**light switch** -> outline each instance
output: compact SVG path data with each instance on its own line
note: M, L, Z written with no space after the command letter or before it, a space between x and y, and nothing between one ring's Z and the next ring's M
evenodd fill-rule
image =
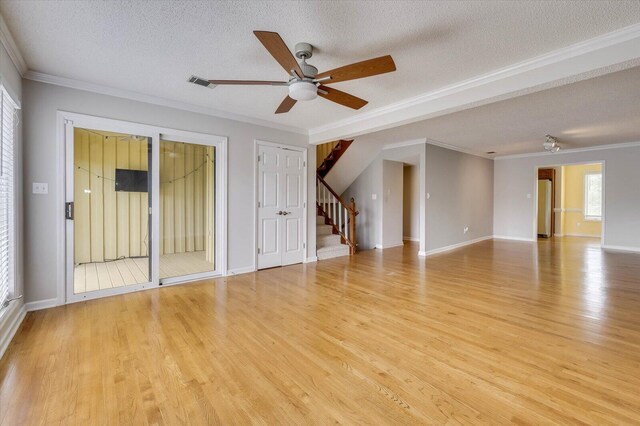
M373 199L371 200L377 200L377 194L372 194L371 198Z
M32 186L32 193L35 194L48 194L48 183L38 183L34 182Z
M531 199L532 198L532 194L528 193L530 194L527 194L527 199Z
M430 193L427 193L426 196L427 199L430 199Z

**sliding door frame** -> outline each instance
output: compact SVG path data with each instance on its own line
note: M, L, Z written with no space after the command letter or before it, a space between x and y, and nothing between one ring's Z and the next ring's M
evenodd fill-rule
M215 198L216 202L215 209L215 269L212 271L191 274L175 277L159 278L161 286L171 285L223 275L226 275L226 203L226 138L218 136L209 135L173 130L170 132L160 134L160 144L164 140L214 147L216 160L215 169ZM223 160L219 162L218 155Z
M160 140L167 137L176 138L180 141L212 146L216 147L216 217L215 221L216 237L215 270L210 273L192 275L163 280L162 285L182 283L202 278L226 275L227 269L227 141L226 137L111 119L63 111L57 111L58 147L60 151L58 182L60 187L66 189L58 193L58 235L59 263L57 277L57 297L58 305L148 289L161 286L159 272L160 202L159 198L160 190ZM73 281L73 236L73 221L65 220L64 207L66 202L73 201L73 145L74 131L76 127L130 134L151 138L151 216L150 253L151 273L150 282L78 294L74 294Z

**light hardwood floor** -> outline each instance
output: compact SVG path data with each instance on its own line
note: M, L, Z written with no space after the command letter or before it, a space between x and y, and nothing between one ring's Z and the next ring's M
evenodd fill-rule
M128 258L105 262L84 263L74 267L74 290L76 294L140 283L149 282L149 260L146 256L136 258ZM214 271L214 264L206 260L205 250L204 251L189 252L161 255L159 263L160 278L175 277L197 273Z
M312 424L316 423L377 424L523 424L576 423L622 425L640 422L640 254L604 253L592 239L568 238L534 243L492 240L425 259L416 257L417 246L364 252L354 256L106 298L30 313L0 363L0 424L5 425L32 424Z

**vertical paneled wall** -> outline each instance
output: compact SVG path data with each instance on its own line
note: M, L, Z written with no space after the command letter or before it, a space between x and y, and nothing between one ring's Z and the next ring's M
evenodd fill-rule
M149 256L148 207L148 192L115 192L115 169L148 170L148 144L146 139L112 133L105 133L75 128L74 145L75 263L99 262L125 257ZM214 220L215 148L176 142L162 141L160 157L160 255L206 250L206 259L212 262L214 258L215 224Z
M115 192L115 168L142 170L148 170L148 146L146 138L138 138L127 135L103 134L83 129L75 129L74 140L74 200L75 204L74 225L75 263L98 262L125 257L148 256L148 194L139 192Z
M169 254L206 250L206 260L213 262L214 253L215 181L215 151L213 147L162 140L160 152L160 254Z

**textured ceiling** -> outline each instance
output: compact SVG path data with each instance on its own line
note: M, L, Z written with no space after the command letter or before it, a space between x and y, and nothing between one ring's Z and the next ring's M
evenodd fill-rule
M531 152L541 152L545 134L556 136L564 149L640 141L640 66L630 69L506 100L379 132L373 133L357 138L359 142L375 146L422 138L426 138L482 154L488 151L496 151L498 155L504 155Z
M357 81L337 83L335 87L371 101L362 111L378 108L629 25L640 22L640 1L582 2L455 2L397 1L325 2L311 1L289 2L168 2L158 1L107 2L9 1L0 1L0 10L31 70L217 109L306 129L313 128L353 116L356 112L322 99L298 103L289 114L276 116L272 113L286 94L286 87L219 87L211 91L185 82L191 74L218 79L283 79L287 76L252 34L255 29L278 31L290 48L300 41L310 42L317 48L310 62L323 70L390 53L396 61L398 72Z

